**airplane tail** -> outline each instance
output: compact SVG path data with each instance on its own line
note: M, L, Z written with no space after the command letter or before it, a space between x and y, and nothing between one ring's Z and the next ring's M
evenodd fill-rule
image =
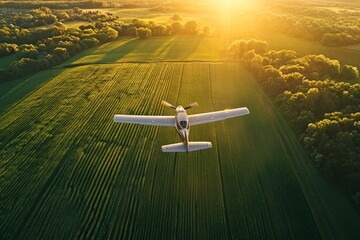
M186 148L184 144L185 143L174 143L176 144L171 144L162 146L161 148L163 152L186 152ZM194 151L206 149L213 147L211 142L189 142L189 151Z

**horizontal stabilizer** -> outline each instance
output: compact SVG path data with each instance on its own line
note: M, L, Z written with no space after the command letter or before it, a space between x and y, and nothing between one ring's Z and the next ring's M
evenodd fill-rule
M161 147L163 152L186 152L187 150L184 143L177 143L173 144L165 145ZM194 151L206 149L213 147L211 142L189 142L189 151Z

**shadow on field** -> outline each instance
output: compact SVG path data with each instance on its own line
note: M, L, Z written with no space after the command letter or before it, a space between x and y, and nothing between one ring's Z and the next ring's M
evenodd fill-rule
M106 53L102 58L95 62L100 63L112 63L122 58L131 52L138 47L139 43L137 42L140 41L136 38L132 38L124 43L119 45L115 48L112 49L111 52Z
M113 63L119 61L143 61L162 60L166 59L175 60L185 60L189 58L193 54L197 51L198 47L201 43L203 41L203 37L195 36L171 36L167 37L155 37L148 39L144 40L138 39L133 39L129 40L118 46L112 49L96 61L96 63Z
M149 39L143 40L135 38L123 38L85 51L71 58L59 67L71 67L79 65L98 63L97 64L105 63L149 61L156 60L188 60L193 54L197 52L199 46L203 40L203 36L195 36L182 35L178 36L171 36L153 37Z
M7 110L14 104L32 92L35 91L43 85L50 81L55 77L61 73L65 69L51 69L42 71L31 76L25 77L10 81L5 82L0 84L0 114L4 113Z
M166 58L175 59L173 58L180 59L188 59L191 55L195 53L200 44L203 40L203 37L199 36L179 36L169 47L169 49L165 57Z
M115 48L110 52L105 55L96 62L100 63L112 63L118 61L150 61L156 59L162 58L164 57L163 53L169 46L173 42L175 37L155 37L148 39L144 40L138 39L132 39L122 44Z

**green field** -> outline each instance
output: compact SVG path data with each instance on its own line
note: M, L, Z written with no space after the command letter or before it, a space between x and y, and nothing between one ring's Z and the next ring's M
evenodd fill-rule
M160 63L125 63L89 65L67 69L29 94L18 104L14 105L0 117L1 171L1 235L6 239L59 238L99 238L166 239L172 238L189 239L236 239L240 238L255 239L357 239L360 235L359 218L344 199L327 187L313 169L291 131L249 74L237 63L217 63L164 62ZM161 145L180 141L174 129L113 123L113 115L117 113L140 114L174 114L171 110L165 109L159 104L162 99L184 105L195 100L201 105L193 113L243 106L250 108L251 115L216 123L198 126L191 128L191 139L213 141L213 149L187 154L173 153L167 154L160 152Z
M246 22L232 22L237 30L229 32L234 27L214 28L211 36L178 36L156 37L145 40L122 37L117 41L83 51L59 66L16 81L1 83L0 91L0 239L302 239L360 239L360 218L346 197L330 187L312 165L291 129L247 70L227 55L226 49L232 41L242 38L256 38L269 41L269 48L297 50L300 54L322 53L356 66L360 60L359 47L327 48L281 34L262 32ZM186 105L194 101L200 103L198 108L189 110L189 114L246 106L252 114L243 117L191 127L191 141L212 141L212 149L188 153L161 153L161 145L181 142L174 128L158 127L113 123L113 114L135 114L174 115L173 111L160 105L162 99L174 104ZM149 20L167 21L168 15L152 13L145 9L109 9L116 14L122 14L124 18L143 18ZM200 21L207 22L209 16L197 15ZM4 69L9 63L1 62ZM190 19L190 14L184 16Z

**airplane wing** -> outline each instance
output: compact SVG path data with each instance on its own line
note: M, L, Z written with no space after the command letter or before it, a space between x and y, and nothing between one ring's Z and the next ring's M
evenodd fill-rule
M175 117L173 116L152 116L132 115L115 115L114 118L114 122L127 123L140 124L144 125L163 126L175 126Z
M199 114L189 115L188 117L190 126L191 125L195 125L212 122L223 120L229 118L236 117L248 114L250 113L248 109L249 108L244 107L240 108L212 112Z

